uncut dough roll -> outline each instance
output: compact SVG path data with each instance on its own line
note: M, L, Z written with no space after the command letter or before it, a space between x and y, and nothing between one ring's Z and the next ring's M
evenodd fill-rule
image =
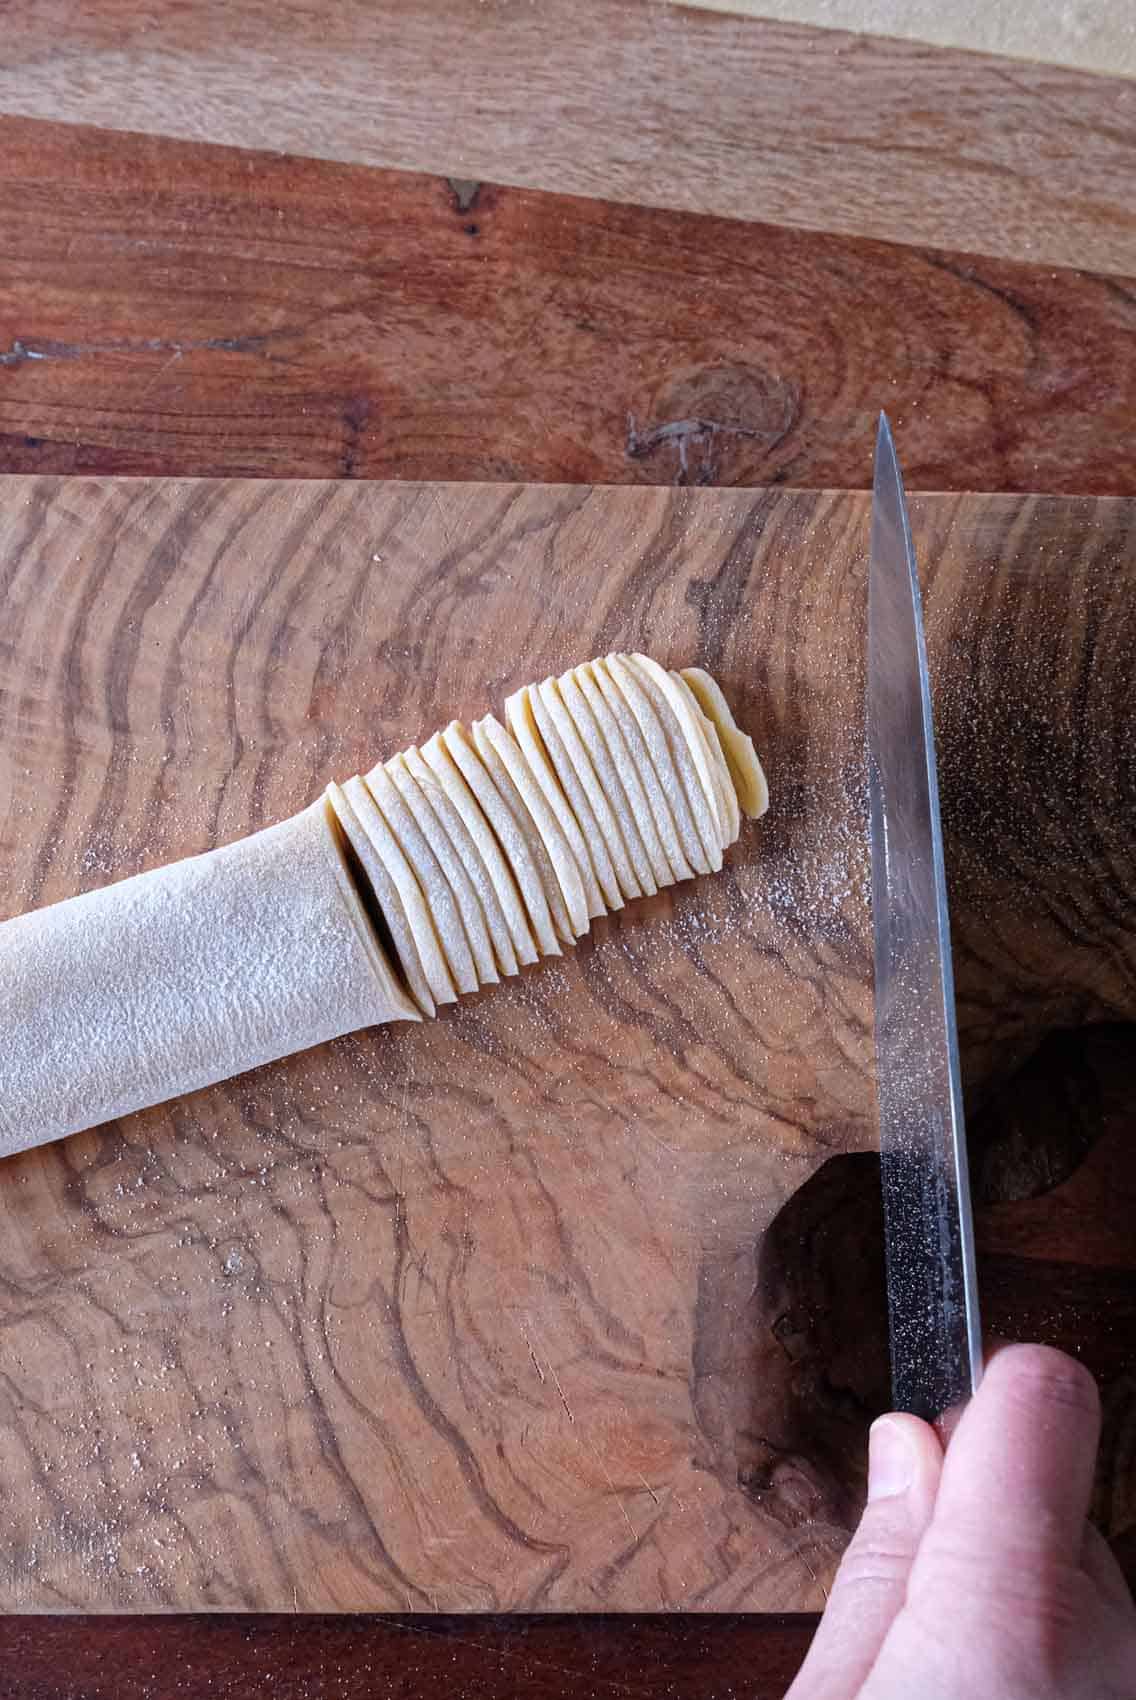
M301 813L246 839L16 918L0 926L0 1157L197 1089L366 1025L421 1018L391 970L347 868L339 827L325 798Z
M338 786L302 814L236 844L159 869L0 925L0 1157L191 1091L358 1028L437 1014L437 1007L574 942L594 917L645 891L719 867L746 814L764 813L768 789L751 741L736 725L717 683L701 670L667 671L648 656L612 654L515 693L505 705L506 725L489 714L468 729L457 720L427 741Z

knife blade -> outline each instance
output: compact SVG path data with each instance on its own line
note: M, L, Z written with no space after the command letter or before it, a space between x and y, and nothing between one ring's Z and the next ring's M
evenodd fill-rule
M973 1393L981 1377L982 1356L973 1228L959 1065L953 975L931 700L919 580L903 485L889 422L881 412L876 445L871 516L867 704L870 835L875 972L875 1031L889 1323L894 1407L932 1420Z

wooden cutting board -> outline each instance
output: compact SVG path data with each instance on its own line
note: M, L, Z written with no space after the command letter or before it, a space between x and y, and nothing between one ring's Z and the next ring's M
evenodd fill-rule
M866 497L821 492L9 479L0 485L0 892L10 914L231 838L304 805L326 782L572 661L619 646L713 669L768 762L774 806L731 852L727 870L602 920L577 950L415 1028L368 1032L0 1166L0 1607L8 1609L793 1609L818 1607L862 1495L864 1426L887 1398L879 1299L849 1316L843 1292L865 1290L862 1268L827 1267L824 1232L799 1205L825 1162L875 1145L862 734ZM1014 1062L1050 1026L1134 1011L1133 747L1126 692L1136 632L1132 503L956 497L921 499L915 525L927 568L964 1047L973 1088ZM878 1269L878 1238L866 1223L863 1267Z

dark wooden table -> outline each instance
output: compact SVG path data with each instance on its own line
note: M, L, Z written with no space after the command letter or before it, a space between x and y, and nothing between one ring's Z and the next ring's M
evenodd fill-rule
M1132 494L1136 390L1136 285L1112 216L1106 274L1058 268L1001 245L996 260L976 253L958 216L951 249L897 245L872 236L725 219L523 189L16 118L0 118L0 471L865 485L876 408L890 408L911 487ZM0 1689L13 1700L215 1700L270 1691L282 1700L441 1695L781 1697L803 1655L813 1624L801 1619L6 1619L0 1626ZM1097 1509L1131 1575L1136 1568L1136 1355L1134 1034L1120 1027L1056 1033L1010 1082L971 1109L986 1318L999 1334L1047 1339L1082 1354L1106 1387L1106 1442ZM811 1201L809 1230L838 1250L876 1204L872 1160L863 1158ZM1085 97L1083 80L1053 72L1043 93L1056 104Z

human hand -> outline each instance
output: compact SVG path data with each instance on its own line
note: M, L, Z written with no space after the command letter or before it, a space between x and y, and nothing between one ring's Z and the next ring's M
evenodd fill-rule
M1116 1561L1099 1533L1086 1522L1100 1423L1099 1397L1092 1377L1078 1362L1048 1347L1014 1345L992 1358L977 1394L962 1414L944 1453L935 1429L911 1416L890 1414L874 1423L870 1439L868 1505L840 1566L819 1630L786 1700L1136 1700L1136 1608Z

